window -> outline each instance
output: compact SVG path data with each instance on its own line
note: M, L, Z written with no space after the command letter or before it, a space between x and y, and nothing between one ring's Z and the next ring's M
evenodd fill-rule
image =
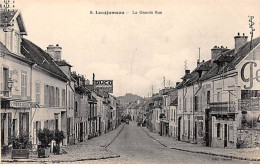
M79 116L78 115L78 103L79 102L75 101L75 109L74 107L75 111L75 117Z
M45 106L49 106L49 99L50 101L49 96L49 91L50 87L47 85L45 85L44 88L44 104Z
M176 110L174 108L174 122L176 122Z
M210 102L210 91L207 91L207 104L211 103Z
M181 98L179 98L179 107L180 105L179 109L180 111L182 107L180 106L182 106L181 102Z
M59 107L60 107L60 93L59 88L56 88L56 98L55 102L56 100L56 105L54 106Z
M194 106L195 104L194 108L195 106L195 111L198 111L199 105L199 101L198 96L195 96L194 99Z
M186 106L187 105L186 102L186 98L183 99L184 110L183 108L184 112L186 112L187 111Z
M217 123L217 138L221 138L221 124L219 123Z
M65 103L65 89L62 89L62 106L65 107L66 106Z
M36 103L37 101L40 105L40 83L38 82L37 81L35 85L36 87L35 86L36 92Z
M26 71L22 71L21 74L21 95L22 97L26 97L27 95L27 72Z
M217 92L217 102L221 102L221 96L220 92Z
M4 90L2 91L7 90L8 90L8 87L7 82L9 78L9 69L7 68L3 68L2 80L1 85L1 90Z

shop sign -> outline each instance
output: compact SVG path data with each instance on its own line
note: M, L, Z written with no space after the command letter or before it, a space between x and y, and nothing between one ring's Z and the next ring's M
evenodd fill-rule
M244 111L260 111L260 98L253 98L251 99L247 99L239 100L239 110Z
M95 80L95 87L98 92L102 92L113 93L113 80Z
M11 101L10 102L10 108L33 108L37 107L38 103L26 102Z

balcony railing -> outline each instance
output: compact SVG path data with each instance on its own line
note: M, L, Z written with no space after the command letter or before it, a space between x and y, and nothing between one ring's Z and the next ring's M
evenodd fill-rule
M232 101L227 101L229 102L217 102L211 103L209 104L210 108L213 113L234 113L238 112L236 110L236 102Z

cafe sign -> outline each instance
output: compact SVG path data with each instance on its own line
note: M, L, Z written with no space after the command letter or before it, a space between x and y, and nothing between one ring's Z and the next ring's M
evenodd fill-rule
M35 107L33 108L37 107L38 103L30 102L22 102L14 101L10 101L10 108L31 108Z

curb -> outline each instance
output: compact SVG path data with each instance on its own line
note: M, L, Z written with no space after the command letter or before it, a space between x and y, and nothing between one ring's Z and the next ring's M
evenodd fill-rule
M96 158L85 158L73 160L41 160L39 161L38 159L34 160L27 160L23 161L15 159L2 160L1 163L4 162L15 162L26 163L30 162L45 163L54 163L69 162L85 161L88 160L99 160L104 159L117 158L121 156L119 155L113 155L115 156L111 156Z
M3 162L9 162L7 163L14 162L26 163L30 162L45 163L53 163L70 162L75 162L91 160L98 160L105 159L118 158L121 156L117 154L117 155L108 156L104 157L96 158L86 158L71 160L47 160L31 159L22 160L12 159L3 159L0 161L0 165ZM123 129L125 125L122 126L122 127L116 135L109 143L102 147L106 148L117 138Z
M157 140L147 132L143 129L143 126L142 129L147 135L148 136L154 140L158 143L167 148L176 150L181 151L193 153L196 153L208 155L216 156L228 158L241 160L254 161L260 161L260 158L257 159L253 158L239 157L230 155L226 155L214 153L200 151L196 151L184 149L179 148L175 147L169 147L165 144Z

